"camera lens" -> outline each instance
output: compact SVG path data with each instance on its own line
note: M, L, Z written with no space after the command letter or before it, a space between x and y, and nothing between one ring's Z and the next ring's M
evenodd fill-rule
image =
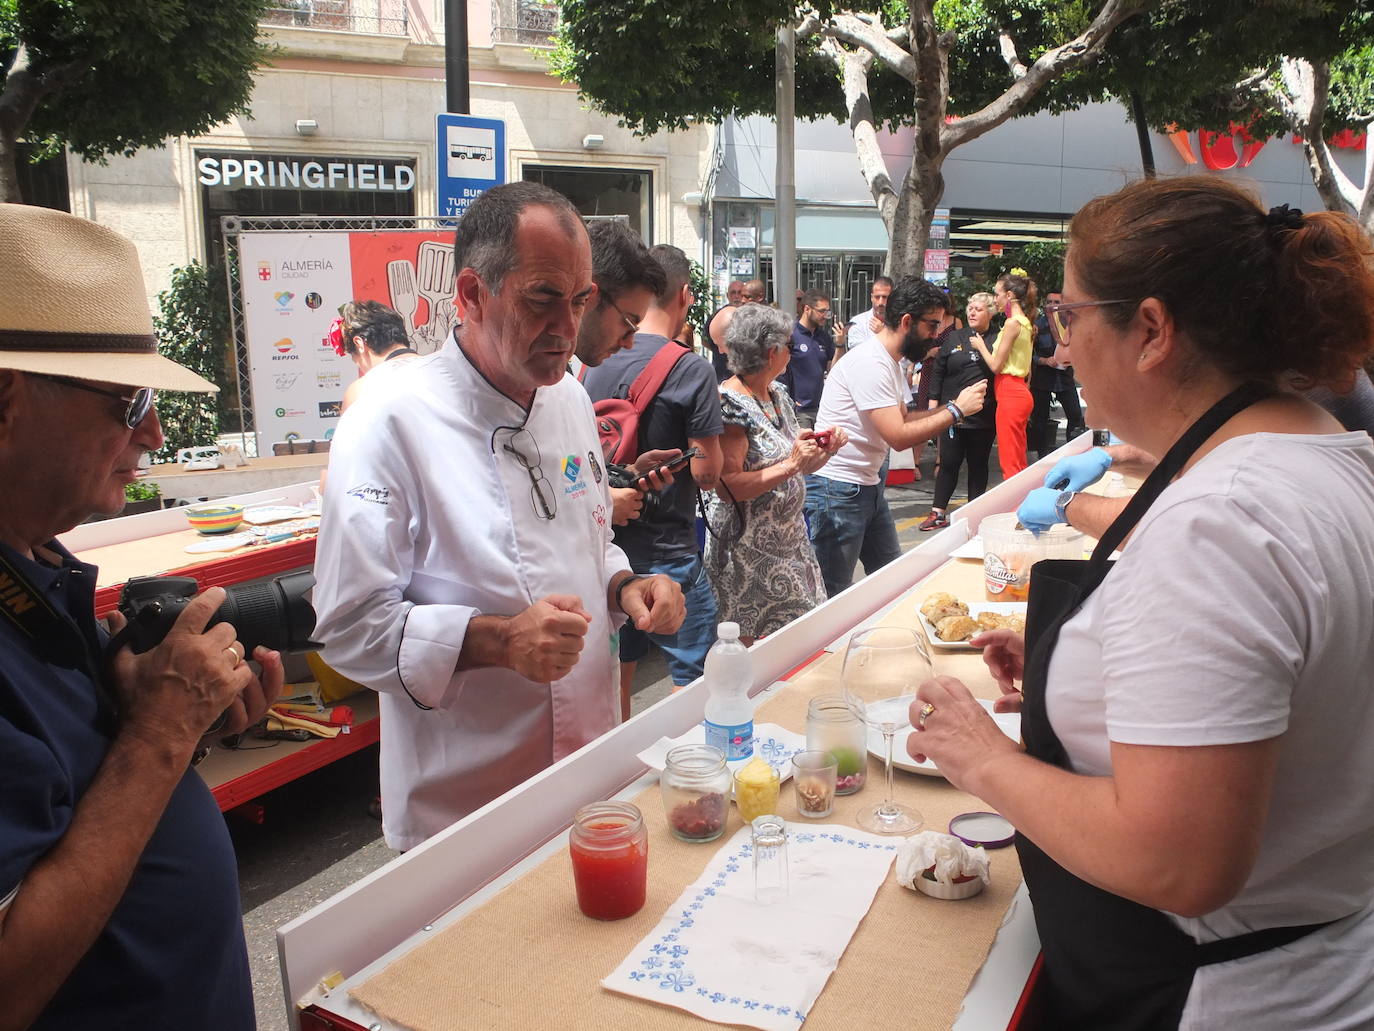
M315 613L306 596L314 584L313 575L306 570L262 582L234 585L226 589L227 597L215 616L215 622L226 621L234 627L238 639L249 656L260 645L277 651L295 652L309 649L312 645L310 638L315 626Z

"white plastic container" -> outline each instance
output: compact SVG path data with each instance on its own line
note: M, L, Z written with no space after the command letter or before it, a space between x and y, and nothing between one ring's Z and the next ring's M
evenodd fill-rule
M720 750L729 763L746 760L753 756L753 704L747 695L754 681L749 650L739 640L739 626L733 622L724 622L718 625L718 639L707 654L704 673L709 693L704 712L705 743Z

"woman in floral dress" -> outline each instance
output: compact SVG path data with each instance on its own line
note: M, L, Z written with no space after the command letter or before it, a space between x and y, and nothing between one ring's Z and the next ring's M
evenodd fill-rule
M848 439L842 431L800 430L792 399L776 378L786 367L790 354L792 320L780 311L758 304L738 309L725 338L731 377L720 385L724 431L721 484L710 498L705 562L717 597L720 620L738 622L745 643L776 631L826 599L823 581L808 539L803 513L805 475L818 471Z

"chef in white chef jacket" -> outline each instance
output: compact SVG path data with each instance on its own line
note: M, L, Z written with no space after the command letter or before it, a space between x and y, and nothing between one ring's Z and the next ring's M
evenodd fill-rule
M588 241L579 215L564 197L535 183L495 187L473 201L456 233L457 299L464 323L439 351L408 363L349 408L333 440L316 568L317 635L333 668L381 693L381 782L385 839L391 848L407 850L616 725L620 720L617 679L618 629L627 616L653 632L674 633L684 617L681 590L668 576L635 577L611 536L609 489L590 402L577 381L565 375L582 312L595 294Z

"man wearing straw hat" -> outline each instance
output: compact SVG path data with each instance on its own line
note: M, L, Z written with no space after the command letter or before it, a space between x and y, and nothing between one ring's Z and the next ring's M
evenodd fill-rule
M258 719L283 683L280 656L260 647L261 679L249 668L231 625L205 627L225 596L215 587L190 602L160 645L136 657L126 647L107 655L108 632L93 615L97 568L77 560L54 537L94 514L117 514L142 454L164 443L152 390L211 391L213 384L158 355L135 249L126 239L94 223L49 209L6 204L0 207L0 539L0 990L7 1026L60 1029L108 1027L249 1029L255 1022L233 853L218 807L190 763L205 730L226 712L222 733L239 731Z

